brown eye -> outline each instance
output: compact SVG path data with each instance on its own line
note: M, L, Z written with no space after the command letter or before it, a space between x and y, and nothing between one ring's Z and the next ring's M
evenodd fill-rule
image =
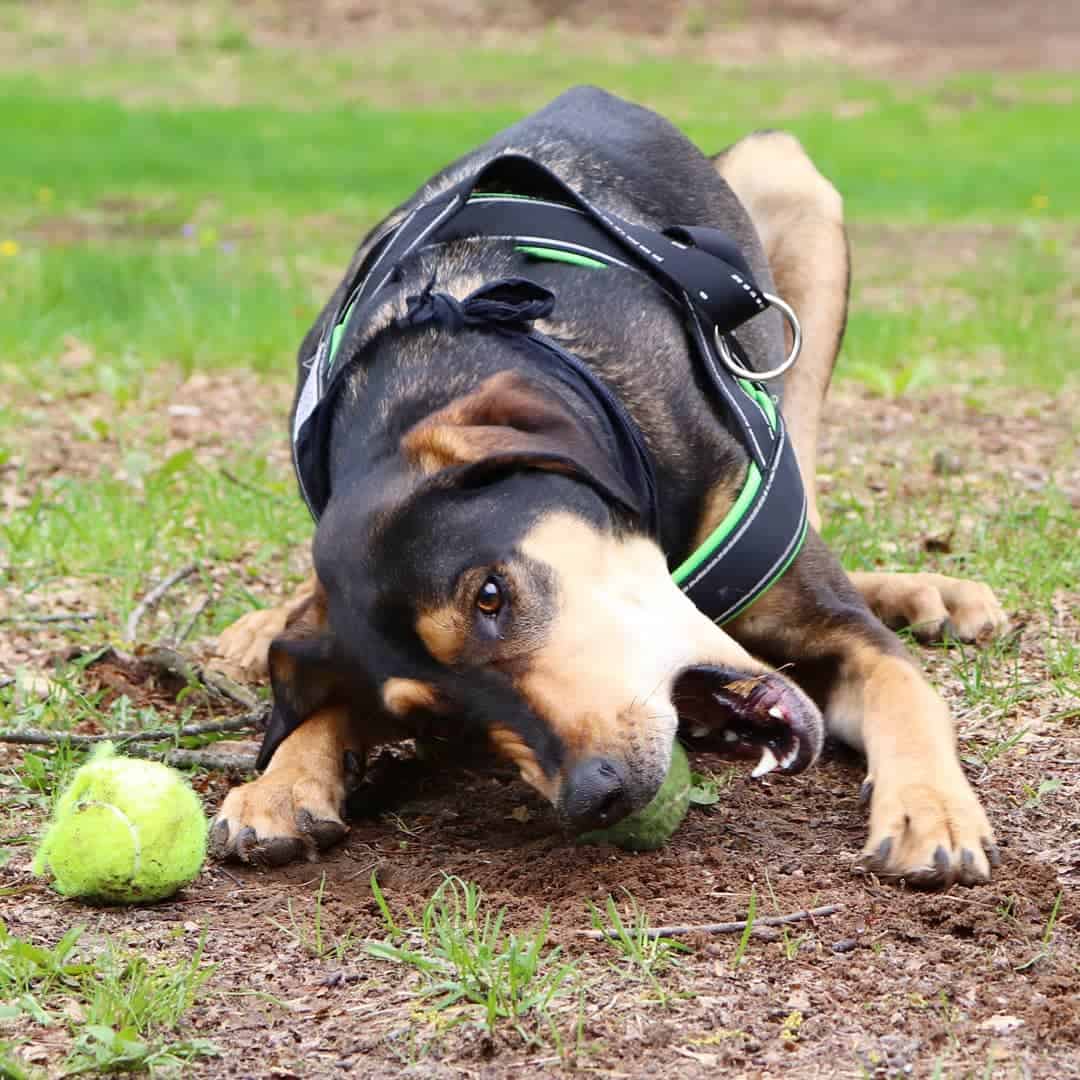
M484 614L490 617L496 616L502 608L504 600L502 585L495 576L489 576L484 582L476 596L476 607Z

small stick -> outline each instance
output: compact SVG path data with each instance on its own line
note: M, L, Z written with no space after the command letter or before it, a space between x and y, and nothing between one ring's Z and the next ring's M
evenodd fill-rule
M744 931L748 924L746 920L732 922L707 924L665 926L649 928L644 935L651 939L662 937L690 935L698 933L717 934L738 933ZM753 927L784 925L812 919L833 914L841 910L841 905L834 904L796 912L786 915L754 918ZM578 936L598 940L617 938L619 933L614 930L578 930Z
M141 653L137 659L157 673L170 674L192 685L200 684L206 689L248 709L255 709L258 705L258 698L254 693L221 673L195 663L173 648L160 646Z
M191 633L197 621L209 605L212 597L208 592L192 610L188 618L178 629L173 637L172 642L173 646L179 646L186 640Z
M165 751L157 751L147 746L133 746L127 749L132 756L149 758L162 761L172 766L182 768L200 768L209 770L250 772L255 770L257 755L253 753L223 753L210 750L190 750L176 749Z
M181 737L195 737L208 734L245 731L257 727L264 717L265 709L260 709L243 716L225 720L183 726L179 728L150 730L137 732L85 735L66 732L20 731L0 731L0 743L24 745L50 746L67 744L79 746L111 741L123 746L139 742L158 742Z
M190 563L171 574L150 590L131 612L126 625L126 640L131 641L135 640L138 624L144 614L157 605L167 592L174 586L194 573L198 564Z
M0 617L0 624L46 624L70 622L90 622L101 618L100 614L93 612L87 613L77 613L37 615L13 615Z
M227 469L221 468L220 473L226 480L240 488L269 499L280 502L288 501L283 496L278 493L260 487L238 477L233 473Z

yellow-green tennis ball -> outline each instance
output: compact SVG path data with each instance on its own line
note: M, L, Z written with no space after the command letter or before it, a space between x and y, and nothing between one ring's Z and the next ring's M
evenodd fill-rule
M611 843L627 850L640 851L654 850L663 846L684 820L690 803L691 773L688 758L681 744L676 740L673 745L671 762L664 782L652 800L642 809L620 821L610 828L582 834L577 841L585 843Z
M207 824L199 799L180 774L164 764L120 756L107 742L78 770L56 804L51 822L35 855L34 873L52 875L54 888L63 895L102 903L133 903L160 900L173 894L196 877L206 856Z

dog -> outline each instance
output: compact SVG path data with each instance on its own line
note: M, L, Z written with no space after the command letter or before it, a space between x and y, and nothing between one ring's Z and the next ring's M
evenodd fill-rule
M858 869L918 888L986 882L999 859L992 828L959 764L949 713L893 631L908 626L921 639L982 640L1006 629L1006 616L987 586L932 574L845 573L821 540L814 479L820 414L845 326L850 271L841 197L789 133L758 131L709 159L662 117L592 87L575 88L439 173L370 233L299 351L297 394L290 423L300 488L317 518L311 579L283 608L249 613L220 637L221 654L270 678L274 702L257 778L229 792L211 829L216 857L276 865L317 853L343 838L346 761L380 742L434 733L481 736L578 831L608 826L647 804L664 780L676 731L761 755L755 773L809 767L828 734L866 754L869 831ZM711 557L733 517L741 552L726 562ZM710 557L705 602L675 579L702 576L701 552ZM753 502L754 531L737 515Z

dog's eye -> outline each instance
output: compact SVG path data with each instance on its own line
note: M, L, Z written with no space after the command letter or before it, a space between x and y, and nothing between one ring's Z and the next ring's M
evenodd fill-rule
M498 579L490 575L484 582L477 594L475 603L478 610L489 617L494 617L501 611L504 602L503 589Z

